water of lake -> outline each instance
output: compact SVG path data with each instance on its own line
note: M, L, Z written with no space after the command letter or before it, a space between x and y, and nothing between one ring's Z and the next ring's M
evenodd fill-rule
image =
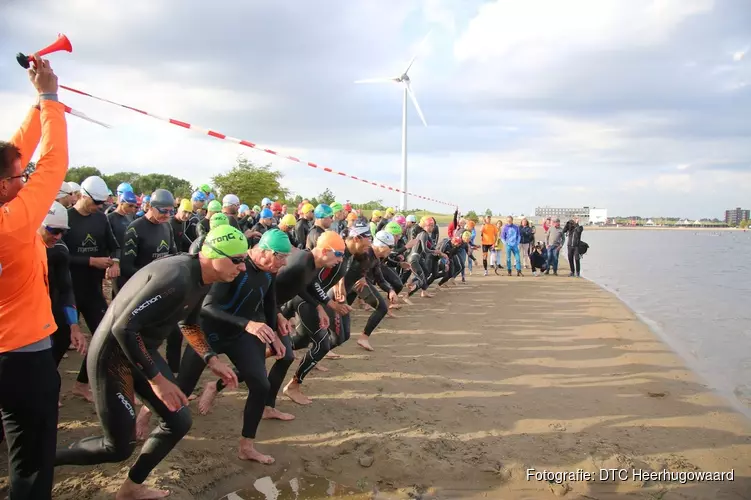
M585 230L582 239L591 245L582 262L582 276L590 279L613 292L627 304L711 386L730 399L733 404L751 418L751 261L749 250L751 246L751 232L731 231L653 230Z

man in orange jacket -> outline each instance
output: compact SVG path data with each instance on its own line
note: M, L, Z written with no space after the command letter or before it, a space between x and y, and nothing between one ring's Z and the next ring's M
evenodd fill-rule
M50 336L57 328L52 311L48 288L46 251L41 236L37 233L58 193L68 168L67 130L64 106L57 101L58 79L47 62L36 55L28 76L39 93L39 100L10 142L0 142L0 403L5 434L8 444L10 499L51 500L56 443L60 379L52 352ZM34 174L29 178L24 171L41 138L41 154Z

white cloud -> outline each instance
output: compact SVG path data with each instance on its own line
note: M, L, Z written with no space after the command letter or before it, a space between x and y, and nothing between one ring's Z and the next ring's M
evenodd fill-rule
M401 97L397 88L352 85L351 80L400 72L429 28L434 31L412 70L416 90L430 127L422 128L412 107L409 111L409 190L471 208L504 213L526 211L532 205L606 205L612 213L658 215L674 210L692 218L721 214L726 199L743 199L751 158L751 94L747 93L751 72L745 53L748 31L738 7L708 0L645 0L495 1L487 2L440 0L369 0L311 5L295 2L231 1L209 6L196 0L151 2L29 0L10 4L0 21L3 43L21 49L48 43L49 34L62 30L72 39L74 53L52 55L53 65L63 83L164 116L186 121L332 168L396 187L400 184ZM291 190L309 196L330 188L342 199L398 201L398 194L212 138L64 91L60 97L72 107L116 127L110 130L70 117L71 165L92 164L106 171L164 172L201 184L231 166L239 152L258 164L270 163L285 173L284 182ZM10 136L33 97L21 73L8 72L0 84L0 136ZM411 206L443 207L413 200Z

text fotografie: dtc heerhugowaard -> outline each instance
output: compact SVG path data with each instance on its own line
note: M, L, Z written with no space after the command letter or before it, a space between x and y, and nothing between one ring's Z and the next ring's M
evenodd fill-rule
M563 471L539 470L528 468L526 474L526 480L545 481L558 484L566 482L587 481L629 481L643 481L676 482L682 484L707 481L734 481L734 468L726 472L682 471L670 471L666 470L656 471L644 469L600 469L596 471L588 471L580 468L574 471Z

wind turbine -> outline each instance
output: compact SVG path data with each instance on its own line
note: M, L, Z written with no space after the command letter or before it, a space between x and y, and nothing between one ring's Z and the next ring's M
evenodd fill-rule
M419 46L417 52L410 61L401 75L392 77L373 78L354 81L357 83L396 83L403 86L403 102L402 125L402 155L401 204L401 210L407 210L407 106L407 98L409 96L424 126L427 127L427 124L414 92L411 86L411 80L408 75L408 73L431 33L429 31Z

